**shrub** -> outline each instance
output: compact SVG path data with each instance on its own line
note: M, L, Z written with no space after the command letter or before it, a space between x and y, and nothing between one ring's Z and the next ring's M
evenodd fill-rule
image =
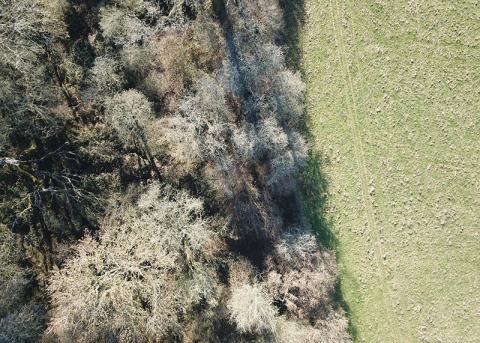
M251 156L254 150L259 156L262 151L262 156L266 156L270 167L267 183L277 194L288 194L292 192L295 184L294 177L299 170L306 165L308 154L308 148L303 138L298 132L291 130L287 131L279 125L274 116L270 116L260 121L257 127L257 136L254 138L249 138L254 135L247 132L243 133L245 138L238 134L234 138L234 142L238 144L243 143L244 150L243 154L250 153ZM246 151L245 148L250 148L246 143L248 136L248 142L254 142L255 146ZM238 138L243 138L243 141Z
M0 133L0 154L4 155L7 147L8 138L10 130L9 124L7 120L3 117L0 117L0 128L1 126ZM4 99L4 94L0 94L0 99ZM1 87L3 85L0 85L0 89ZM0 91L0 92L4 93L1 91Z
M197 70L192 60L191 52L188 47L191 43L184 31L178 30L171 30L158 39L158 49L164 53L160 54L159 66L162 72L161 76L162 80L157 91L158 96L164 99L167 108L173 111L177 111L177 100L181 97L186 85L192 82L197 75Z
M33 304L29 305L17 306L17 308L4 317L0 319L0 343L26 343L39 341L44 329L44 318L45 314L43 308L38 305Z
M106 113L108 122L110 123L117 132L120 138L126 145L130 145L145 141L146 143L145 128L154 117L151 105L147 98L137 90L131 89L117 94L106 101Z
M254 285L244 284L244 285L234 288L228 303L228 308L230 312L231 321L236 324L238 330L242 333L258 333L256 334L267 333L273 331L275 327L276 315L276 310L271 304L271 300L258 285Z
M277 155L273 157L270 162L270 169L267 183L272 191L277 195L288 195L295 191L296 185L296 174L306 165L308 157L308 148L302 136L298 132L292 131L287 133L289 142L289 146L286 150L277 152Z
M225 139L228 131L228 123L232 117L228 106L227 105L223 88L219 86L217 81L211 77L206 77L197 81L194 87L195 94L184 98L180 106L180 112L183 118L195 124L197 135L197 139L201 142L203 153L206 159L215 160L216 157L223 154L224 149L226 149Z
M184 98L181 103L179 111L174 117L167 120L164 135L161 139L169 146L169 150L172 157L180 161L185 163L193 161L197 163L204 161L210 161L217 162L221 159L225 159L226 151L228 146L226 141L229 131L229 121L232 116L226 103L224 90L218 84L214 78L210 77L206 77L197 81L194 86L194 93Z
M49 286L53 307L49 330L57 335L61 342L92 342L114 340L121 342L144 341L158 341L180 332L179 318L202 300L211 298L215 291L216 275L206 262L206 252L212 235L208 221L202 218L202 202L182 192L177 192L154 183L139 199L136 208L124 208L118 213L104 222L98 241L88 236L75 247L75 255L66 262L63 268L53 273Z
M227 2L229 14L232 19L237 35L242 35L242 42L247 43L250 45L254 44L252 37L260 43L274 41L283 25L283 14L278 2L278 0L259 0L255 1L247 1L237 2L231 1Z
M116 58L108 56L100 56L95 59L93 67L89 71L89 84L90 88L88 96L92 98L107 96L111 96L118 92L122 89L124 82L124 78L121 64ZM102 98L97 100L103 100Z
M163 52L159 58L159 64L162 80L157 91L158 97L163 98L167 108L173 112L178 110L178 100L181 98L184 88L203 75L199 69L203 64L207 64L208 56L202 51L203 47L206 43L201 41L197 41L195 36L192 37L192 32L187 32L179 30L171 30L158 39L158 49Z
M287 70L283 70L276 74L272 86L271 97L268 98L272 109L276 114L278 119L283 126L293 128L297 128L301 122L304 108L304 99L305 85L301 79L300 75Z
M140 0L138 1L132 1L132 7L128 8L128 1L120 1L120 6L110 6L101 8L100 15L100 26L103 35L108 42L117 46L126 46L132 44L139 44L153 36L158 32L159 27L156 25L148 25L155 21L152 19L159 14L159 8L147 1Z
M67 37L66 27L63 16L65 2L61 0L48 1L2 0L0 6L0 79L2 91L0 91L0 109L7 125L14 131L21 132L22 138L34 133L41 137L54 134L58 127L51 109L58 105L60 101L60 92L52 78L52 73L47 66L56 62L54 45Z
M277 120L272 116L270 116L260 122L258 131L259 141L261 144L264 151L268 152L270 157L274 158L280 154L287 149L289 143L288 141L288 137L286 133L280 125L279 127Z
M218 67L226 57L224 36L220 25L215 21L211 20L210 13L202 11L192 25L191 33L188 34L192 37L188 37L190 41L189 49L191 50L192 58L195 63L196 67L203 71L211 73L217 69Z
M25 290L29 283L29 279L27 271L21 268L19 264L21 260L22 256L15 241L14 235L4 226L0 224L0 318L7 315L7 314L14 309L17 304L21 304L24 300Z
M273 189L279 193L289 194L291 191L291 179L294 175L297 169L297 165L294 158L292 151L288 150L278 155L271 160L270 165L270 172L268 182L269 186L274 186ZM285 186L287 189L282 190Z
M32 67L38 68L39 64L37 59L39 55L43 55L45 51L45 45L49 46L56 41L61 40L67 37L67 30L64 20L64 13L67 6L66 1L62 0L45 1L37 0L30 1L22 0L2 0L0 3L0 21L1 25L0 36L0 55L2 64L7 64L24 73L28 73Z
M242 53L241 64L241 71L244 75L247 86L252 93L258 95L268 95L269 91L273 84L273 79L276 74L284 70L284 54L280 47L270 43L268 43L257 47L259 48L251 51L247 50Z
M314 326L297 322L293 320L288 320L282 317L278 320L275 333L275 342L282 343L347 343L352 341L347 332L348 323L342 313L334 313L321 323Z
M157 136L155 141L153 143L157 151L166 150L173 159L176 165L180 166L178 173L182 174L182 171L191 172L203 159L201 143L198 139L195 123L187 120L179 115L174 116L161 119L159 127L161 134Z
M182 97L185 88L191 85L196 79L200 79L205 76L205 73L212 73L218 66L225 57L225 53L224 40L219 25L211 20L208 13L201 13L195 22L187 26L183 29L171 29L165 32L155 41L156 50L162 52L158 55L156 72L161 73L158 77L162 80L153 87L153 83L149 79L150 89L154 89L157 97L163 99L165 105L170 111L174 112L178 110L178 100Z
M263 148L258 144L258 140L257 133L254 126L247 124L246 126L234 128L232 134L232 141L235 148L239 157L244 161L248 163L255 162L259 156Z
M249 261L249 260L243 257L239 257L239 258L229 263L229 284L234 288L240 287L243 285L248 284L254 280L255 270L253 266Z
M295 186L295 174L306 165L308 153L308 150L302 137L298 134L293 133L289 138L291 148L281 153L280 153L271 160L270 172L269 176L268 183L273 189L276 194L289 194Z
M162 52L160 45L156 39L152 39L145 42L140 46L132 45L125 46L121 52L121 58L125 67L125 71L129 79L137 85L141 85L145 82L145 78L152 72L157 70L161 60L160 56Z
M28 292L32 285L31 274L28 268L22 268L20 264L25 257L16 243L14 235L5 227L0 225L0 342L9 342L15 343L36 341L43 330L45 325L45 314L42 306L33 302Z
M324 306L329 304L336 282L337 273L334 254L328 251L322 251L319 247L314 236L299 230L293 230L288 233L276 244L273 252L267 260L267 270L265 284L270 293L275 299L285 302L287 310L301 319L318 318L322 311Z

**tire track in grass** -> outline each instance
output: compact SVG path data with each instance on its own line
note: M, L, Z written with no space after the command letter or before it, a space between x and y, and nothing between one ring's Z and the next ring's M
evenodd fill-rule
M394 308L387 283L386 278L386 272L382 261L384 255L384 251L380 236L380 231L371 201L372 196L369 191L369 173L366 164L363 143L359 129L358 110L356 99L350 68L348 64L342 28L340 8L336 0L330 0L330 4L332 15L332 22L333 26L338 58L344 73L345 84L345 95L347 106L348 117L349 124L354 142L354 149L355 157L360 174L360 177L365 214L367 219L368 226L376 236L376 243L373 247L375 252L375 259L377 267L377 274L380 282L380 286L382 294L381 299L387 316L384 333L388 334L391 342L409 342L403 337L403 333L398 324L398 320L393 316L394 312ZM395 337L392 332L396 333ZM350 18L350 25L352 26Z

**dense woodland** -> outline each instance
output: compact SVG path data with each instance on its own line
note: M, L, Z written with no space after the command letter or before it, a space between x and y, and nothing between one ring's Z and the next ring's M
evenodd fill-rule
M0 0L0 342L350 342L344 312L334 301L337 273L334 254L320 245L303 214L296 174L305 166L310 152L302 135L304 86L298 72L287 68L283 51L284 14L277 0Z

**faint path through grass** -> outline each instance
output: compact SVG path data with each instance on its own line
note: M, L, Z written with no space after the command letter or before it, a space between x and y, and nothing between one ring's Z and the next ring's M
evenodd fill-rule
M344 86L345 96L348 100L347 113L349 124L354 142L354 157L361 175L360 180L362 188L362 200L365 206L365 215L368 222L368 226L375 238L372 245L375 250L376 267L378 272L378 281L380 284L382 292L381 299L385 313L385 320L381 325L395 329L385 330L389 336L389 340L393 341L400 338L405 341L405 336L400 329L397 322L393 316L393 308L390 296L390 291L385 281L385 271L383 265L384 248L379 233L379 229L372 204L374 193L368 189L373 186L369 184L369 173L366 166L364 149L362 139L358 127L358 107L356 102L355 93L345 46L340 13L341 13L341 7L336 0L330 0L331 20L332 25L335 32L335 39L337 50L338 58L341 62L344 75L345 84Z

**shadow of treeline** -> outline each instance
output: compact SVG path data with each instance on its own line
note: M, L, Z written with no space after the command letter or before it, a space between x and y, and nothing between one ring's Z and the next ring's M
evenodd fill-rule
M328 159L323 156L318 152L313 149L311 150L307 166L300 172L300 189L304 210L308 220L312 226L315 234L320 245L335 252L337 258L337 262L339 261L340 249L339 242L332 229L334 223L327 217L328 197L328 191L329 185L326 176L322 171L322 168L329 163ZM337 282L333 296L334 305L342 308L345 312L349 323L348 330L354 340L357 341L357 328L352 324L351 317L351 310L343 295L341 285L340 277ZM305 132L308 140L312 141L313 137L312 133L307 128ZM344 278L349 275L343 275Z
M281 38L283 44L287 47L286 56L287 65L291 68L299 71L301 67L301 61L300 32L303 26L305 13L304 6L304 0L278 0L283 12L285 27Z
M320 244L324 247L335 251L338 262L340 251L337 237L332 230L333 224L327 215L327 208L329 199L328 194L329 187L328 180L322 169L329 163L327 158L314 149L311 150L307 166L303 169L299 176L301 196L306 216L312 226ZM283 10L285 26L284 32L281 43L286 46L286 59L288 67L294 70L300 70L304 76L302 64L301 34L305 21L305 0L278 0ZM345 301L341 289L341 282L339 278L333 296L333 300L336 306L340 306L346 313L349 323L349 333L356 342L357 331L351 321L351 314L349 306ZM308 141L312 142L315 138L311 129L310 119L305 113L303 132Z
M329 249L336 249L338 246L338 241L335 235L332 231L332 222L327 218L326 213L328 202L328 181L320 168L328 163L328 160L316 151L311 151L309 156L308 165L300 172L300 182L302 199L307 217L310 223L314 229L318 240L325 247Z

